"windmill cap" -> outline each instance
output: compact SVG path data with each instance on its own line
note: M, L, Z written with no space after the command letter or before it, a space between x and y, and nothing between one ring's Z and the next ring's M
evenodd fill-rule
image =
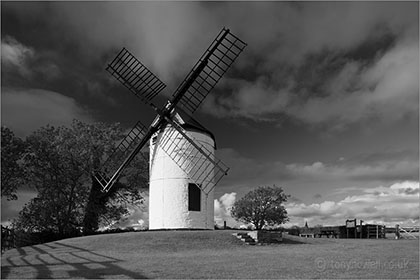
M174 116L180 123L183 128L189 131L196 131L204 133L211 137L214 143L214 147L216 150L216 141L213 133L207 129L195 119L190 115L178 107L175 112Z

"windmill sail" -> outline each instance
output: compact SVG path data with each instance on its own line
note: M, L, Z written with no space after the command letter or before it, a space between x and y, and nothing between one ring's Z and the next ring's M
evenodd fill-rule
M139 122L121 143L116 150L105 163L103 167L94 174L95 178L101 183L104 191L108 191L116 181L119 175L151 137L151 136L169 123L171 128L161 140L162 148L189 177L207 194L212 191L214 187L227 172L228 168L207 149L192 138L179 123L170 116L174 109L181 109L191 116L246 46L244 42L231 33L228 29L223 28L218 35L174 93L171 101L160 111L151 101L166 85L162 82L126 49L122 49L106 69L110 73L127 88L144 102L152 106L159 114L148 130Z
M131 157L134 157L140 149L138 147L144 138L147 130L145 126L138 121L136 124L127 135L120 143L109 157L101 167L101 168L94 173L94 176L101 185L104 191L108 191L112 186L115 182L119 174L130 156L130 155L135 154ZM109 176L110 173L113 176Z
M214 156L208 149L193 138L192 136L188 135L186 130L175 120L169 120L170 126L166 127L162 137L159 141L159 145L162 149L194 183L198 185L202 190L206 194L210 193L215 186L227 172L229 168L220 160L214 157Z
M134 94L147 104L161 91L167 86L161 81L125 48L124 47L107 67L106 70L112 75Z
M231 33L228 29L223 28L216 38L202 56L184 80L179 86L173 95L174 99L181 94L184 96L179 100L178 106L190 114L194 113L209 93L246 46L244 42Z

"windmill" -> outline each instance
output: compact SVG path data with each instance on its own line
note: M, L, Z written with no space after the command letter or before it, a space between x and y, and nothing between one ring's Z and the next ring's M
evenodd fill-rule
M101 185L104 192L108 191L118 179L122 172L145 145L149 142L150 155L149 166L150 170L149 195L149 229L170 228L213 228L213 191L215 186L227 172L229 168L214 156L215 143L214 136L191 116L246 46L244 42L231 33L229 29L223 28L167 102L162 108L158 108L152 101L166 86L144 65L131 54L127 49L123 48L105 69L130 91L157 112L157 116L148 128L139 121L135 125L100 168L94 172L94 177Z

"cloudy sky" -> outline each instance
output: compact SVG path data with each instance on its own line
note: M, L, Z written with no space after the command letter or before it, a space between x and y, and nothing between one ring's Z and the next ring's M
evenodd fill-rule
M195 115L198 120L215 134L218 148L217 155L232 169L216 189L215 211L216 221L233 223L228 210L234 201L255 187L265 185L281 186L291 197L287 205L292 224L342 225L348 217L379 223L411 225L419 220L419 2L111 2L7 2L1 1L1 122L22 138L45 124L59 125L68 124L74 118L89 122L119 122L128 129L139 120L148 125L155 113L116 82L105 70L106 64L125 46L168 86L155 102L163 104L224 25L249 45ZM23 191L18 202L2 202L2 222L14 216L31 193ZM145 215L137 212L131 217L134 222Z

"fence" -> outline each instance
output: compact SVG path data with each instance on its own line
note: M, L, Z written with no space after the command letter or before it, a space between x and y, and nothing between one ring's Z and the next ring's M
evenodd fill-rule
M385 225L370 224L366 224L361 226L357 224L354 228L350 228L350 229L345 226L340 226L339 229L339 237L342 238L354 238L373 239L377 239L386 238L386 229Z
M1 226L1 253L2 253L6 250L17 247L16 246L16 236L15 232L7 227Z
M366 238L370 239L386 238L385 233L385 227L384 225L366 224L367 225L363 225L362 232L362 236L366 236Z
M66 238L81 236L80 232L71 232L67 234L63 235L58 234L51 231L39 232L32 232L16 231L7 227L1 226L1 251L2 253L6 250L14 248L44 243Z
M418 239L419 237L419 227L399 227L399 238L408 239Z

